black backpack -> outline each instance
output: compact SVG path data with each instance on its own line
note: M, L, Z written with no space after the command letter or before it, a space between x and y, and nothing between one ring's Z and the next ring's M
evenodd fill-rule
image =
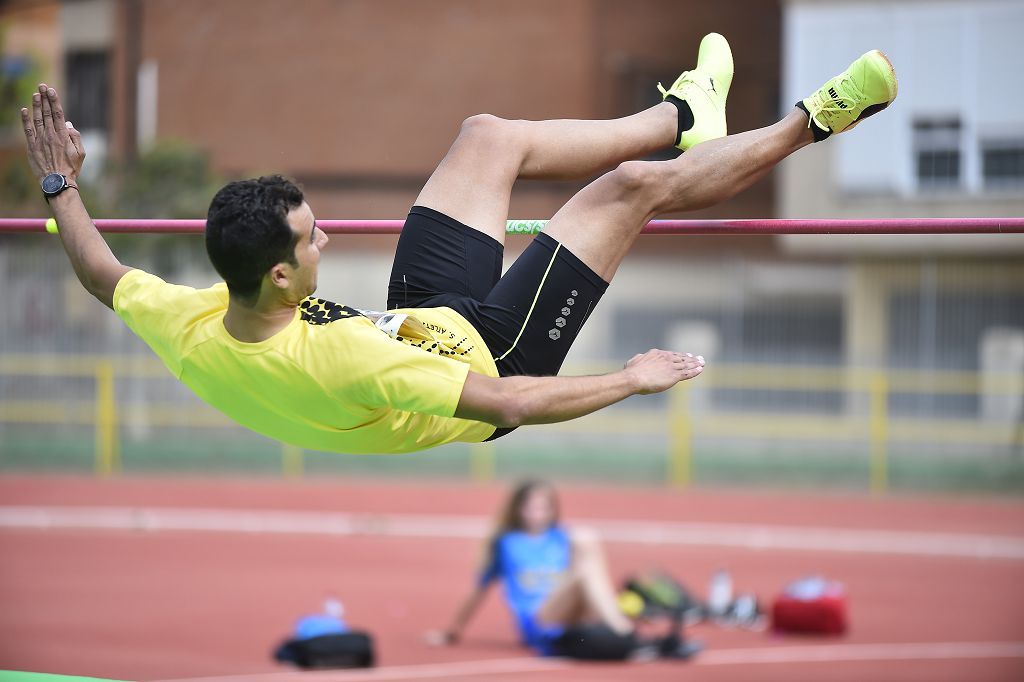
M339 634L327 634L309 638L288 640L278 647L274 654L275 660L294 664L302 668L349 668L372 667L375 661L373 640L371 635L365 632L353 631Z

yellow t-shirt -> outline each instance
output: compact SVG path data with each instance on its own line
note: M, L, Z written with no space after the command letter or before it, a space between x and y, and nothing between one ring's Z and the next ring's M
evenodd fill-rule
M448 307L390 311L377 323L357 310L312 297L302 302L289 325L264 342L246 343L234 339L222 325L229 295L223 282L205 290L171 284L139 269L125 273L115 289L113 301L115 312L157 354L172 373L203 400L250 430L303 448L350 453L405 453L452 442L481 442L494 433L493 425L453 417L469 370L498 377L493 358L476 330L460 315Z

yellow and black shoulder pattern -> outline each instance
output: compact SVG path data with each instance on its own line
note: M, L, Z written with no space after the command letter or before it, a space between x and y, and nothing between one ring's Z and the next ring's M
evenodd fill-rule
M323 325L343 319L363 316L358 310L320 298L308 297L299 304L301 319L311 325Z

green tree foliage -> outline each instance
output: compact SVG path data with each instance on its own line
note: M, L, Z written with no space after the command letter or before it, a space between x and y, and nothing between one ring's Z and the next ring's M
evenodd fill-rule
M19 128L21 108L26 106L42 77L43 72L41 56L35 54L17 55L7 55L4 51L4 27L0 24L0 127L5 128L10 127Z
M7 55L4 49L5 42L4 27L0 24L0 205L7 207L17 207L25 204L28 197L38 190L37 183L31 174L21 152L21 132L20 109L28 105L43 72L43 59L37 54Z
M115 182L118 189L111 202L111 210L120 216L142 218L199 218L205 216L210 201L223 182L211 171L208 156L203 150L182 141L162 140L144 152L132 164L113 166L107 169L106 175Z
M103 183L115 191L106 193L105 201L86 202L94 216L173 219L204 218L210 201L224 181L211 170L207 153L185 141L161 140L146 150L132 164L109 164L103 174ZM149 262L156 271L165 276L174 276L184 262L205 262L203 240L192 235L149 235L143 238L133 235L109 235L108 240L115 251L127 259ZM100 203L106 203L106 210L97 210Z

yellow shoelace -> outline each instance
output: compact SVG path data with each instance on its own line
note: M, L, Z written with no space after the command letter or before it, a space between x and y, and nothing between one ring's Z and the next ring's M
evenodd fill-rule
M689 77L690 71L684 71L674 84L672 89L675 90L677 85L681 86L687 82L693 82L693 80ZM664 88L661 82L658 82L657 87L663 98L667 97L670 92Z
M845 74L831 86L839 97L838 101L830 97L824 98L820 106L813 112L808 121L808 129L811 124L811 120L821 112L844 112L848 113L854 110L858 103L863 102L866 98L863 92L854 82L851 76ZM840 102L846 104L846 107L840 106Z

